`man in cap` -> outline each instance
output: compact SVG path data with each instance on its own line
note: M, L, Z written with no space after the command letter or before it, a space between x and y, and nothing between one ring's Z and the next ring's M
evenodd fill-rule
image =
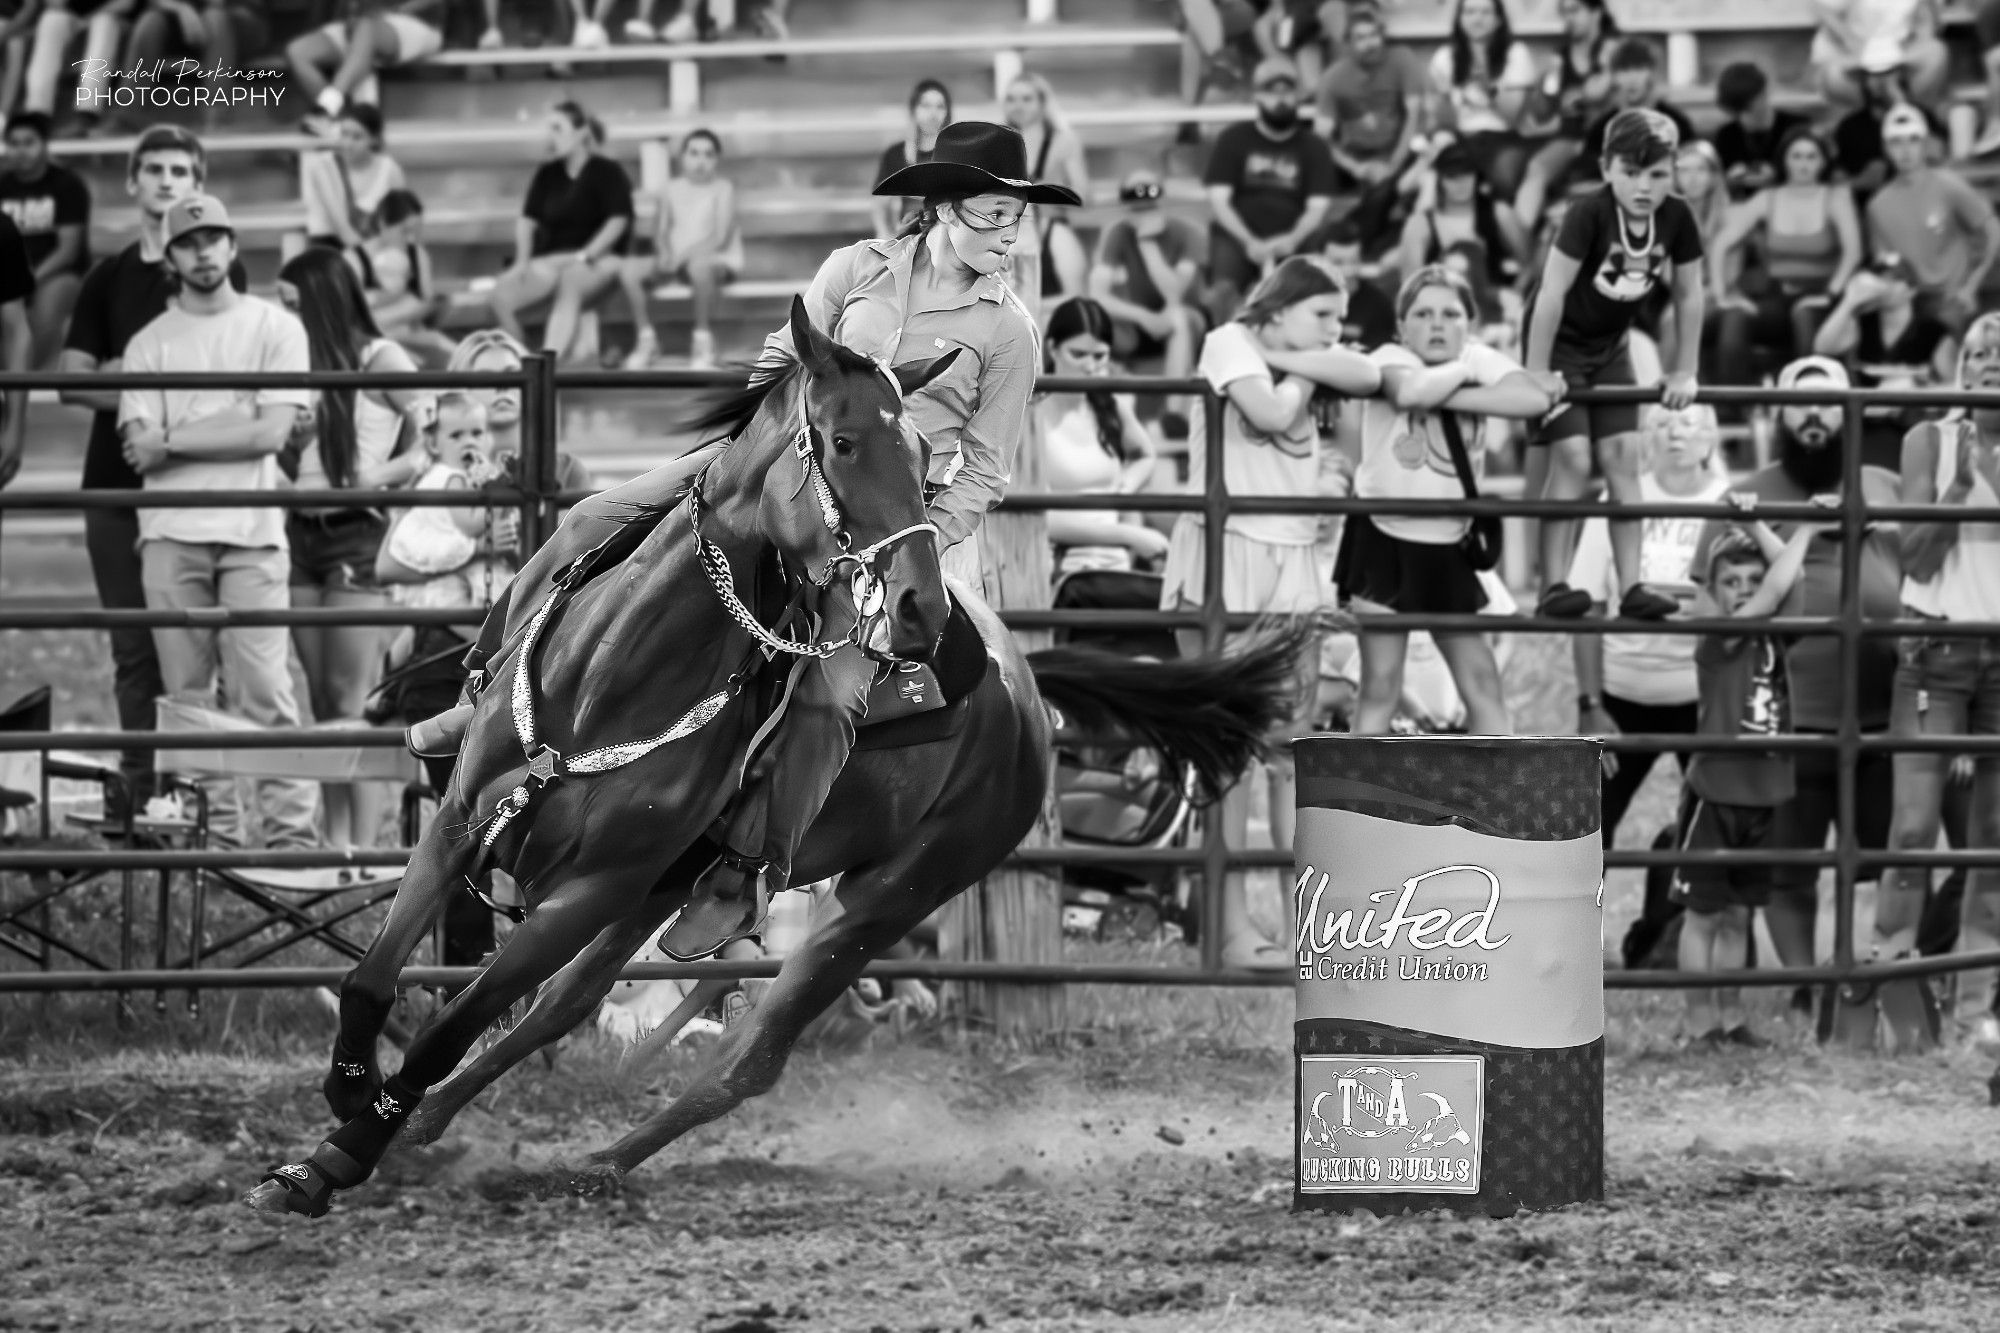
M1843 408L1835 403L1785 405L1778 411L1778 460L1752 475L1738 493L1773 503L1819 502L1836 508L1844 497L1847 471ZM1832 735L1840 728L1843 671L1840 640L1830 635L1799 635L1785 648L1796 732ZM1823 750L1795 754L1796 796L1778 812L1779 848L1822 849L1837 816L1838 758ZM1796 968L1813 964L1818 869L1807 867L1773 867L1767 921L1783 963ZM1778 613L1782 617L1833 617L1840 612L1843 588L1841 531L1836 527L1812 540L1800 576ZM1897 534L1892 525L1873 523L1864 531L1860 570L1860 603L1865 619L1894 620L1899 615L1901 569ZM1881 849L1887 843L1893 772L1887 755L1861 754L1856 765L1857 838L1862 848ZM1867 734L1887 729L1896 659L1894 640L1876 635L1862 639L1858 692L1861 729ZM1811 356L1789 363L1779 375L1780 389L1847 389L1846 369L1827 357ZM1861 468L1862 493L1869 504L1896 504L1899 486L1894 474L1878 466ZM1706 555L1727 524L1712 521L1698 541L1694 580L1707 582ZM1788 519L1772 526L1787 541L1798 523Z
M1919 298L1955 331L1962 331L1979 309L1981 287L2000 252L2000 223L1990 202L1954 171L1931 163L1931 127L1920 110L1907 104L1893 108L1882 120L1882 137L1892 174L1865 207L1868 231L1878 249L1900 255L1914 272Z
M1822 93L1829 102L1850 106L1858 102L1860 84L1871 76L1901 75L1912 96L1926 105L1936 105L1947 90L1949 55L1938 33L1933 7L1924 0L1810 0L1821 22L1810 53Z
M176 202L166 214L163 237L167 263L180 285L177 301L132 337L123 354L127 373L302 373L310 368L307 338L299 320L272 302L238 292L229 280L238 255L235 233L225 206L211 195L195 194ZM197 389L127 389L120 395L118 422L124 457L148 490L278 490L284 485L277 456L313 399L306 389L244 389L222 386ZM137 520L142 577L148 609L288 610L290 569L284 510L275 507L141 509ZM219 683L231 711L262 726L299 726L300 720L289 671L289 631L283 626L243 627L170 626L152 630L165 693L205 707L215 706ZM258 783L267 843L274 846L315 845L316 788L306 782L266 781Z
M1209 308L1214 324L1232 319L1243 296L1272 265L1303 249L1328 214L1336 184L1336 169L1329 149L1299 112L1299 73L1290 58L1278 55L1258 62L1253 79L1257 115L1253 121L1229 125L1217 138L1204 177L1211 208Z

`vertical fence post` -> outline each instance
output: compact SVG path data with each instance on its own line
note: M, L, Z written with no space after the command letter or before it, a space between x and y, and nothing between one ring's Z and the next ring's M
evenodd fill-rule
M553 530L558 507L549 497L555 488L559 412L555 382L556 358L552 351L531 352L524 363L519 485L527 493L521 504L521 556L523 560L540 548Z
M1204 653L1220 652L1225 643L1227 608L1223 592L1225 528L1229 512L1229 500L1224 475L1224 415L1228 402L1205 383L1200 390L1204 399L1204 433L1203 578L1202 629ZM1230 850L1224 825L1222 803L1218 802L1205 813L1203 824L1203 892L1200 915L1200 954L1202 971L1214 972L1222 969L1223 898L1225 893Z
M1854 962L1854 918L1859 845L1857 833L1857 766L1860 755L1860 690L1863 605L1861 578L1866 499L1863 490L1863 395L1851 389L1843 393L1843 459L1840 562L1841 588L1838 621L1841 669L1840 718L1837 756L1835 965L1846 968Z

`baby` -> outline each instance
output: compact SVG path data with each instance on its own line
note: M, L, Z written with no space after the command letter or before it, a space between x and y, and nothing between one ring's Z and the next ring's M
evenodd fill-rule
M512 510L456 506L412 508L394 525L383 546L383 561L401 567L401 578L390 577L398 604L414 607L448 608L491 605L513 574L511 561L502 557L515 551L518 518ZM467 393L447 391L438 396L425 429L426 447L434 460L414 485L418 490L475 489L506 480L507 468L496 455L483 405Z

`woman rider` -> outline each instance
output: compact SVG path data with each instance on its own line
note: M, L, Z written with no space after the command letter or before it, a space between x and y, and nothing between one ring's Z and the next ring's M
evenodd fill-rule
M980 587L980 564L974 536L985 512L1000 501L1026 422L1039 359L1034 321L1001 276L1029 205L1077 205L1081 199L1067 187L1030 182L1024 137L1008 126L964 121L941 130L932 159L897 171L875 186L876 195L922 197L925 208L893 241L864 241L831 254L804 298L812 321L844 345L890 365L928 361L962 348L952 366L906 401L907 420L927 438L931 452L928 518L935 526L945 572ZM716 831L725 853L696 883L689 903L661 937L662 951L679 960L706 956L758 926L764 902L760 879L784 888L794 854L845 761L877 670L874 661L852 646L804 674L786 718ZM788 325L769 338L759 369L770 370L795 360Z
M864 241L837 251L823 264L804 297L811 320L846 346L887 363L930 362L957 348L961 353L946 371L906 400L906 419L927 438L930 454L928 519L936 525L944 572L981 586L975 530L1003 493L1024 430L1039 359L1037 332L1025 308L1001 276L1028 205L1079 205L1073 190L1030 182L1025 144L1017 130L989 123L961 122L941 130L932 159L895 171L874 187L876 195L922 197L924 210L895 239ZM756 928L762 913L764 875L783 888L795 853L845 761L875 673L874 661L851 646L803 674L783 722L714 833L725 853L696 883L690 901L661 937L661 949L679 960L705 957ZM425 752L454 751L472 712L465 706L412 730L412 746ZM757 372L765 375L795 360L788 326L769 338ZM685 468L672 466L641 482L677 497L685 492Z

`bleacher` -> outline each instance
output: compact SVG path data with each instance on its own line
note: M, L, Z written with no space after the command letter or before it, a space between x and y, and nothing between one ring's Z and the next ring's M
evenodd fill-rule
M485 317L476 282L499 271L511 247L512 221L539 151L541 114L552 101L571 96L596 110L611 130L611 147L643 190L666 178L670 146L697 124L717 131L726 145L724 169L738 184L748 263L719 333L725 353L749 351L827 251L866 232L868 185L881 147L903 132L907 88L921 74L942 77L953 89L960 118L995 116L998 89L1022 67L1047 75L1086 142L1097 192L1077 221L1087 235L1110 216L1116 179L1141 163L1167 171L1172 205L1198 216L1201 148L1176 141L1190 122L1206 132L1251 112L1243 88L1226 88L1193 109L1176 95L1182 44L1173 0L937 0L917 7L900 0L815 0L795 13L796 37L781 43L741 40L599 49L453 50L383 81L391 148L428 208L427 235L441 282L460 293L452 322L471 327ZM1712 0L1611 0L1623 29L1661 40L1676 98L1701 123L1714 120L1711 83L1721 65L1749 57L1771 71L1788 105L1814 105L1804 88L1813 22L1807 0L1768 0L1751 8ZM207 138L215 158L210 183L242 220L245 260L256 283L272 279L283 235L300 225L295 156L314 142L247 109ZM100 202L92 247L103 252L129 239L133 222L119 179L128 138L60 142L55 151L88 176ZM1449 31L1450 0L1390 0L1391 33L1427 56ZM1511 8L1516 30L1546 54L1560 30L1554 0L1518 0ZM658 292L652 318L666 327L665 346L680 345L672 327L686 293L669 285ZM1977 60L1960 14L1952 34L1967 83L1976 83Z

